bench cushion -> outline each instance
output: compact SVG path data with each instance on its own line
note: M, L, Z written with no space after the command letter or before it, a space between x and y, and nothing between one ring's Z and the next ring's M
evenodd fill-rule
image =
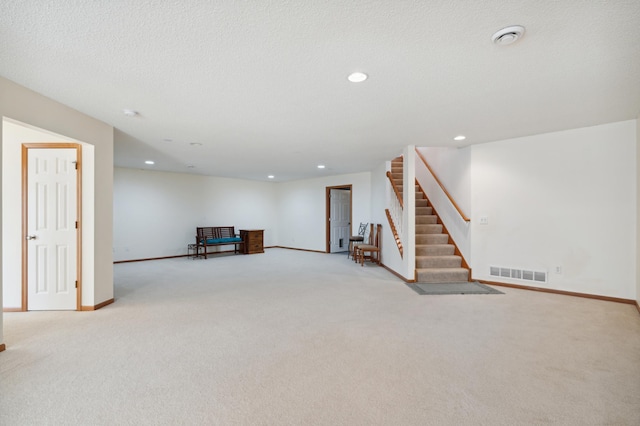
M242 242L243 240L239 237L232 237L228 238L222 238L208 239L206 240L206 244L216 244L231 243Z

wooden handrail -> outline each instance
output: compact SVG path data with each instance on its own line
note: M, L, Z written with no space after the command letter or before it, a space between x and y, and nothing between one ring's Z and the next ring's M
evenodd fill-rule
M385 211L393 236L398 248L401 258L403 257L403 248L401 240L394 223L390 212L389 209L385 209Z
M449 193L441 182L436 175L433 170L429 165L423 155L419 152L417 148L415 150L418 156L422 161L434 178L435 180L448 198L459 214L465 222L470 222L470 218L465 215Z
M401 207L404 208L403 205L403 200L397 187L394 181L390 171L386 171L388 172L386 174L390 181L392 187L395 193L397 198L399 201Z
M437 223L442 225L443 229L443 234L449 235L449 244L453 244L454 248L454 254L461 257L461 263L462 267L469 270L469 274L468 278L471 279L471 268L458 246L445 225L440 218L441 218L436 209L431 202L425 192L424 189L416 178L416 184L424 197L432 208L432 214L438 218Z

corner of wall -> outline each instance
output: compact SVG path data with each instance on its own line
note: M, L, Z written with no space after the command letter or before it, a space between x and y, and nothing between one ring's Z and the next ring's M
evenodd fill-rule
M640 210L640 173L639 169L640 165L640 114L636 120L636 160L635 164L636 180L636 218L639 216ZM640 311L640 222L636 219L636 303L639 311Z
M403 222L404 222L402 239L404 248L403 265L405 272L404 276L412 280L415 280L415 270L416 268L415 253L415 192L413 189L416 178L416 171L415 163L416 153L414 145L408 145L403 152L404 156L404 161L403 168L404 174L403 178L405 186L403 197L404 208L403 211Z
M3 313L4 312L0 311L0 351L3 351L5 348L3 337ZM0 265L2 262L2 223L2 203L0 199ZM2 164L2 137L3 121L0 115L0 164ZM0 307L4 306L3 305L3 289L2 274L0 274ZM2 188L2 173L0 173L0 188Z
M93 245L95 252L93 277L95 289L94 301L93 305L113 298L113 273L112 250L113 216L113 162L114 130L113 126L86 115L56 101L1 77L0 78L0 116L39 130L46 129L46 133L57 136L66 135L62 138L72 139L76 142L82 141L92 146L95 150L95 172L92 191L100 196L95 198L94 207L94 224L96 231ZM9 223L6 208L0 222L0 230ZM90 192L91 185L87 185L82 188ZM7 162L9 158L5 155L1 160ZM45 141L51 141L50 135ZM5 231L3 238L8 237ZM7 141L3 140L3 148Z
M638 173L640 158L637 119L485 143L474 146L471 152L471 205L476 216L489 218L481 226L471 226L471 263L474 279L512 283L564 291L640 301L640 235L638 216L640 209L640 177ZM592 226L600 217L602 211L590 208L594 198L607 204L607 214L614 218L604 230ZM546 272L544 282L533 283L519 277L518 268ZM516 271L515 276L509 278L491 274L490 265ZM546 208L531 208L531 201ZM623 256L612 256L616 250Z

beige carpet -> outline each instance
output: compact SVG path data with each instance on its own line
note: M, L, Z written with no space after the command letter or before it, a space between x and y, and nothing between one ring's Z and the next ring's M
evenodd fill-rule
M521 425L540 424L583 425L640 425L640 317L635 306L504 288L501 296L420 296L382 268L371 265L357 266L344 256L271 249L261 255L216 257L205 260L177 259L115 265L117 303L95 312L51 312L5 313L5 341L8 350L0 354L0 425Z

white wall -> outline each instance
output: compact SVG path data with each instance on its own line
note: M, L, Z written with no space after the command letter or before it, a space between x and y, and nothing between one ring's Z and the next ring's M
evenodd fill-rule
M471 148L418 148L418 151L422 154L437 177L462 211L467 217L471 217ZM416 176L429 199L465 259L469 261L471 253L471 225L463 219L438 184L419 156L416 160Z
M234 226L238 229L264 229L264 246L280 246L310 250L325 251L326 247L325 221L326 217L325 190L327 186L352 185L352 219L354 224L371 221L371 173L361 173L280 183L254 181L132 169L116 168L114 174L114 257L116 261L172 256L186 254L186 245L194 241L196 226Z
M0 77L0 117L11 119L89 144L93 147L95 178L82 190L96 195L93 201L95 235L93 241L93 249L95 256L93 260L93 294L87 289L83 289L83 303L93 306L113 298L113 268L111 252L112 240L112 209L113 142L113 127L81 113L10 81ZM0 342L2 342L2 321L0 315ZM4 282L0 277L0 287L4 287ZM4 147L4 142L0 133L0 142ZM85 291L91 300L85 300ZM4 210L2 210L2 221L4 223ZM6 159L2 158L4 170ZM83 264L88 272L91 268ZM5 226L2 222L0 232ZM9 265L3 265L3 269Z
M636 120L489 143L473 146L471 156L472 229L471 242L471 260L474 278L527 285L514 279L501 279L489 275L489 265L544 270L549 272L549 283L536 283L535 286L591 294L632 299L636 298ZM478 225L479 216L488 216L488 225ZM562 273L555 273L556 266L561 267Z
M268 247L277 245L277 226L278 218L277 191L277 183L225 178L207 177L204 194L206 202L204 209L205 214L203 220L206 226L234 226L238 229L264 229L264 245Z
M371 172L371 222L382 224L381 257L382 263L388 268L403 276L407 279L412 279L413 272L407 271L404 265L393 235L385 210L389 205L390 197L395 197L389 184L386 172L391 170L390 160L381 164Z
M371 173L367 172L279 183L277 187L278 221L278 232L277 245L286 247L326 252L326 187L352 185L352 223L371 222Z
M415 197L416 165L416 155L415 146L411 145L406 147L403 151L403 181L404 185L403 194L403 228L402 233L403 255L403 269L400 273L410 281L417 279L415 271L416 267L415 254L415 234L416 230L415 221L416 206Z
M0 314L0 350L5 347L3 333L3 310ZM4 307L3 294L4 284L3 286L4 281L1 273L0 275L0 307ZM0 225L2 225L2 218L4 214L2 204L4 203L0 202ZM0 239L4 242L3 226L0 226ZM3 244L0 244L0 260L3 256ZM0 149L0 164L3 164L3 158L2 149ZM4 182L2 177L2 173L0 173L0 187L1 189ZM2 131L0 131L0 145L2 145ZM0 127L2 122L0 115Z
M640 225L638 219L640 216L640 172L638 168L640 164L640 114L636 122L636 236L637 234L636 243L636 301L638 306L640 306Z
M433 147L420 147L416 149L428 160L429 165L447 190L452 196L463 212L469 217L471 208L471 147L457 148ZM423 162L419 159L417 159L418 164Z
M194 241L195 227L200 226L219 226L232 225L239 229L265 229L265 246L279 246L324 252L326 248L326 187L352 185L352 223L381 223L388 242L383 245L383 262L409 279L413 278L413 267L410 272L402 262L392 237L384 211L386 204L385 188L386 180L386 169L384 163L375 174L376 187L372 189L372 173L360 173L280 183L264 182L122 168L116 168L114 174L114 257L116 261L151 258L186 254L186 245ZM372 197L377 197L373 210Z
M8 119L3 119L2 136L3 165L2 169L3 181L2 189L3 219L2 223L3 233L3 251L2 262L4 266L2 272L4 285L3 290L4 308L20 308L22 295L21 274L22 253L21 246L24 237L22 233L22 165L21 161L22 151L22 143L33 142L63 142L80 143L82 147L82 179L81 183L83 188L92 188L94 169L93 146L76 140L28 126ZM93 305L94 295L94 276L93 272L94 258L94 195L92 191L83 191L82 196L82 288L82 306Z
M121 168L115 168L114 175L114 256L115 261L182 255L187 253L187 244L195 242L195 228L199 226L234 226L237 232L241 229L264 229L264 246L276 245L276 229L277 217L275 183L174 173ZM226 251L232 247L223 247Z

